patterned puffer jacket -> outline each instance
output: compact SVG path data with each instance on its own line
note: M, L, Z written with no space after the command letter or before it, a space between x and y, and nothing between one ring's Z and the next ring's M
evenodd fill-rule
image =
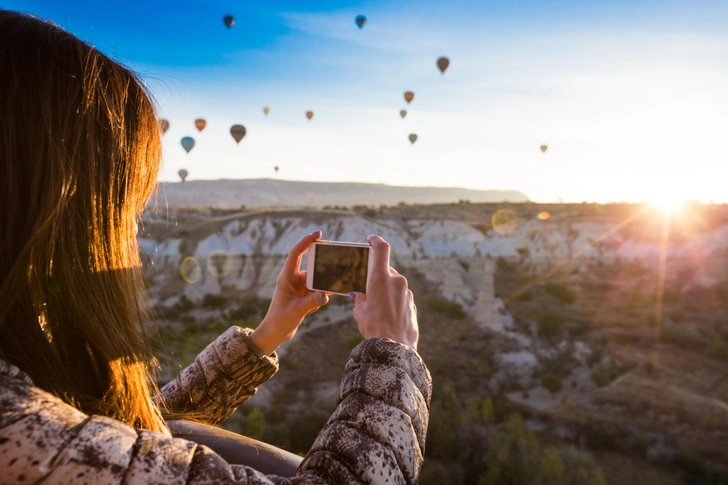
M370 339L362 342L351 353L340 387L337 407L292 479L266 475L246 466L229 464L204 445L143 430L136 430L116 420L101 416L88 416L34 385L30 378L18 368L0 360L0 483L201 484L329 484L366 483L415 484L423 462L431 389L431 378L425 365L417 353L408 347L387 339ZM278 371L277 356L263 356L249 338L250 330L233 326L206 348L175 380L164 386L158 399L171 411L194 411L206 417L208 422L216 424L230 416L239 405L255 393L258 386Z

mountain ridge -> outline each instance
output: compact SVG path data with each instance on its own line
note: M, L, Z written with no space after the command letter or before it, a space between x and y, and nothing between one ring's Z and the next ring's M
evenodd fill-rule
M184 182L160 182L157 192L158 202L173 207L195 207L206 206L223 208L252 207L272 207L279 206L302 207L345 206L360 205L395 205L400 203L415 204L453 203L462 200L473 202L529 202L527 195L515 190L482 190L453 187L415 187L357 182L321 182L289 181L264 178L262 179L236 179L196 180Z

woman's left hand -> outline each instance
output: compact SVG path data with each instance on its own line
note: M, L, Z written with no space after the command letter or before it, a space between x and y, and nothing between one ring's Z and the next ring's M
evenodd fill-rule
M251 339L265 355L269 355L293 337L306 315L316 311L320 307L328 302L328 296L323 292L309 291L306 286L306 271L300 271L301 260L310 243L318 240L322 235L321 231L317 231L299 240L290 251L281 272L277 278L273 297L268 311L264 319L251 335Z

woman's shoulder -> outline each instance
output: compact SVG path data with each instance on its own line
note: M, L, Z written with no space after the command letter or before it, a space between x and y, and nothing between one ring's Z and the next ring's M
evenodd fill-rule
M34 385L32 379L23 371L16 366L9 363L2 359L0 359L0 378L16 379L21 380L30 385Z
M29 419L41 412L49 413L70 423L77 424L85 419L86 415L65 403L58 398L37 387L26 373L14 365L0 359L0 411L0 434L5 434L8 428L21 421Z

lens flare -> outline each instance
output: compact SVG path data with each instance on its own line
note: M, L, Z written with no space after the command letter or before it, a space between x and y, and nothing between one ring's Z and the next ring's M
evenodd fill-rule
M185 257L180 266L180 271L181 275L186 282L191 284L198 282L201 276L201 270L199 262L193 257Z
M546 220L550 218L550 214L549 213L544 211L545 212L540 212L537 216L538 219L542 220Z
M656 197L652 200L652 204L659 209L665 212L676 212L683 208L685 201L678 198L672 197L668 195L663 197Z
M232 268L232 260L230 255L225 250L215 250L207 257L207 269L212 275L219 278L227 276L230 272Z
M501 235L508 235L514 232L518 227L519 221L515 212L509 209L503 209L496 211L492 218L492 225L494 230Z

